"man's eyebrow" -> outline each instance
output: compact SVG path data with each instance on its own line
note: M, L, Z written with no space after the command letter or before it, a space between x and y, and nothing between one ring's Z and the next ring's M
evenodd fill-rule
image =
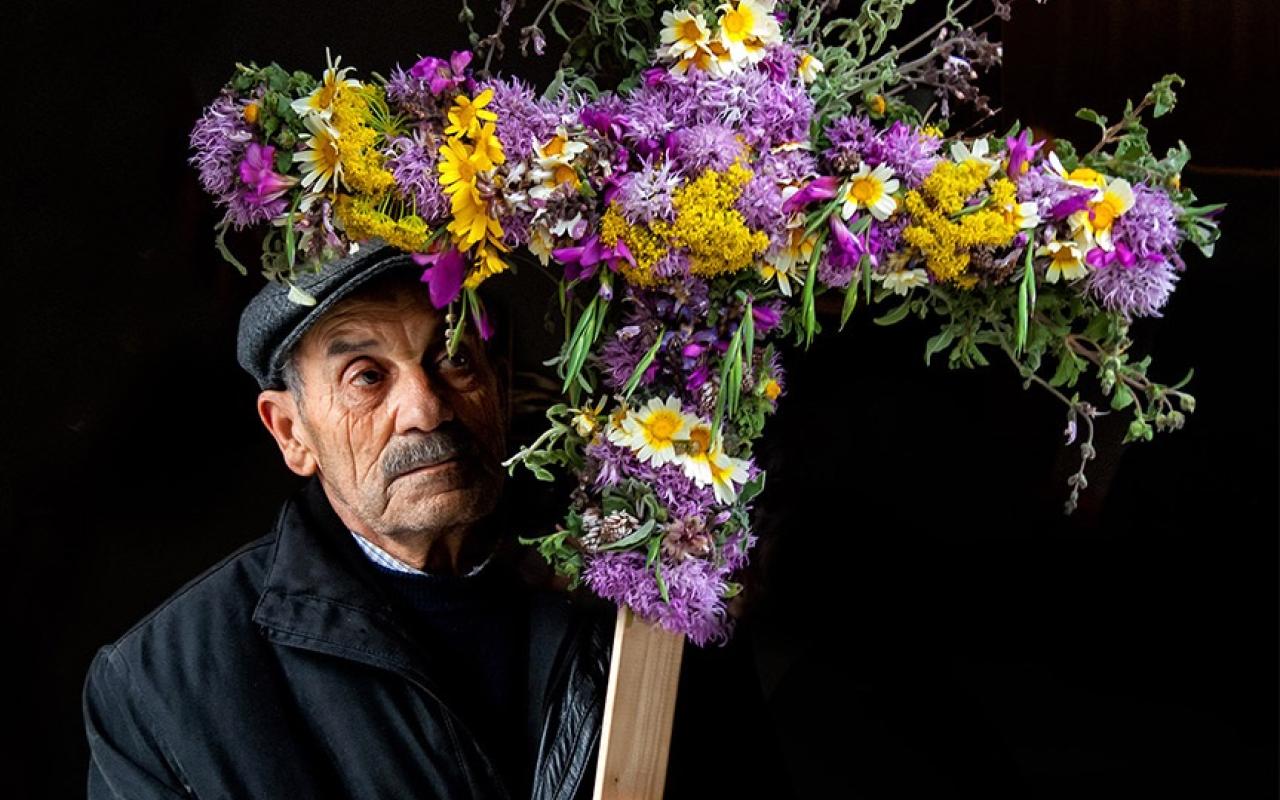
M329 344L326 353L326 358L332 358L338 356L369 349L377 346L378 341L371 339L355 342L342 339L336 339Z

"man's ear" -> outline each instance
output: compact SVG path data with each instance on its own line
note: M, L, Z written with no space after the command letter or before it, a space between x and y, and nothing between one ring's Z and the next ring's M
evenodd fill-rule
M309 476L317 472L317 463L306 430L302 424L300 411L292 394L286 390L264 390L258 396L257 409L263 424L275 439L290 470L301 476Z

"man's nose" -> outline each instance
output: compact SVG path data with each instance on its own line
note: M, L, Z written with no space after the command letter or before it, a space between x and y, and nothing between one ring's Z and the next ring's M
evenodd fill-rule
M441 379L432 375L420 365L414 365L403 370L396 384L393 396L397 433L406 433L416 430L429 433L443 422L455 418Z

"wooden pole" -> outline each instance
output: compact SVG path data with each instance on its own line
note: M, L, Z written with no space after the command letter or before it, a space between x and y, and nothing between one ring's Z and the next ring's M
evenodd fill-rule
M660 800L663 795L682 654L685 637L635 617L629 608L623 604L618 611L593 800Z

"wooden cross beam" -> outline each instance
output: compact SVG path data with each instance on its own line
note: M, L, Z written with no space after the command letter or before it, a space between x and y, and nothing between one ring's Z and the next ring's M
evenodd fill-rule
M620 605L617 618L593 800L660 800L663 795L682 655L685 637L636 617L626 605Z

